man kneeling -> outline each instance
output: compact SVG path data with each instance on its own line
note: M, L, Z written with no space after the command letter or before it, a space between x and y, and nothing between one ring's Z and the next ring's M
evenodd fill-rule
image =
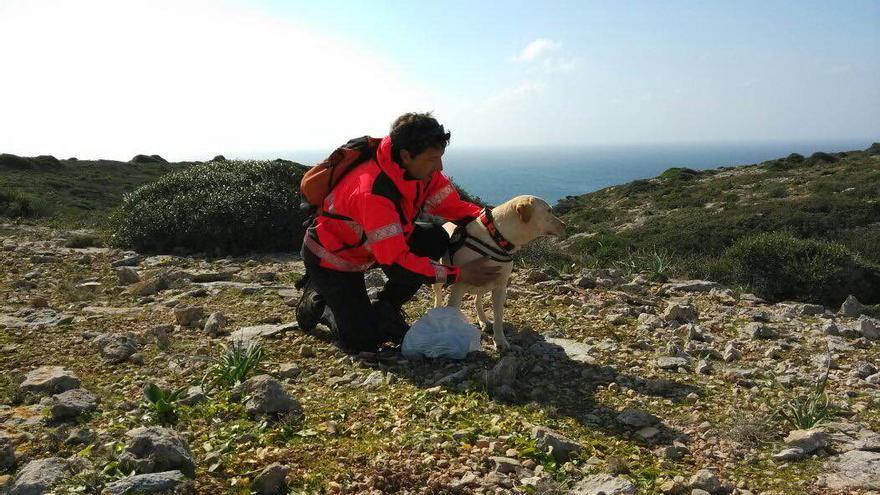
M375 156L349 171L325 198L304 237L302 254L306 270L304 293L295 313L301 330L310 331L321 321L329 326L344 348L353 352L378 350L386 341L399 346L408 327L402 307L424 284L463 282L475 285L485 284L497 276L499 268L487 266L485 257L457 268L436 262L448 249L449 238L442 226L415 221L423 212L456 223L467 223L480 215L481 207L462 200L450 182L442 173L442 158L451 135L429 114L408 113L398 118L392 125L390 135L382 139ZM389 279L374 302L368 298L363 273L376 265L382 268Z

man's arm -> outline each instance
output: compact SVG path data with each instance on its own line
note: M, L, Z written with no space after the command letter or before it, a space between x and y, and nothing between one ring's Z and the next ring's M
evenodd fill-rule
M482 208L475 204L462 200L452 184L444 175L438 173L439 177L432 182L432 187L428 192L424 207L425 213L443 218L446 220L459 224L468 222L476 218L480 215Z
M354 220L362 226L367 238L365 246L373 255L377 262L388 270L389 277L399 280L409 280L420 283L454 283L459 275L459 268L441 264L427 258L413 254L406 242L399 216L391 200L382 196L366 193L354 200L352 211Z

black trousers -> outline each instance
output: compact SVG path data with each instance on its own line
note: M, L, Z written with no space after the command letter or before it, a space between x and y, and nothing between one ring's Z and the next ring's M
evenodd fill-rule
M309 282L323 298L326 304L323 320L330 326L344 347L352 351L376 351L385 341L398 340L389 334L389 310L396 315L404 304L412 298L421 286L422 282L389 279L378 295L379 304L370 301L367 293L363 272L342 272L319 266L319 258L304 246L302 252L307 273L310 278ZM412 253L436 260L445 254L449 245L449 236L441 226L428 223L416 222L414 231L408 241Z

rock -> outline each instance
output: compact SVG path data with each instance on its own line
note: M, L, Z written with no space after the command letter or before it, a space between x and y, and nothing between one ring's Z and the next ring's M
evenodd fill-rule
M732 342L728 342L722 354L722 359L726 362L732 362L740 359L742 355L741 351L738 350Z
M798 460L805 456L805 452L800 448L787 448L773 455L773 458L778 461L782 461L784 462Z
M688 485L692 489L701 489L713 494L721 491L723 487L721 482L713 471L706 469L698 470L690 479Z
M825 310L824 306L816 304L801 304L796 307L796 313L799 315L808 316L819 315L824 314Z
M494 456L489 458L489 459L495 463L495 472L503 474L512 473L516 472L518 470L522 468L521 464L518 460L507 457L498 456Z
M34 308L43 308L48 307L48 301L45 297L41 296L35 296L29 299L29 305Z
M87 428L78 428L71 431L65 441L65 445L87 445L92 443L96 438L95 433Z
M47 405L50 421L60 421L75 418L84 413L94 411L97 407L99 400L97 396L87 390L80 388L69 390L51 397Z
M382 371L377 370L370 373L360 386L365 388L369 390L376 389L384 383L384 375Z
M659 423L659 418L647 412L635 409L630 409L628 408L617 415L616 420L617 422L635 429L639 429L647 426L651 426Z
M203 401L207 398L202 387L200 386L190 386L184 394L182 398L180 398L178 402L185 405L191 406L199 403Z
M578 287L588 289L592 289L596 287L596 278L589 276L581 276L574 281L574 285Z
M662 315L663 319L670 322L691 323L697 321L698 315L696 308L692 305L688 304L681 304L673 302L670 302Z
M204 330L208 335L217 336L221 334L228 322L228 321L223 312L218 311L210 314L207 319L204 326Z
M863 379L878 372L876 367L870 363L866 362L857 362L852 365L852 373L856 378Z
M53 486L66 478L69 474L69 462L63 458L53 457L31 461L22 468L9 492L9 495L41 495L50 492Z
M274 324L267 324L254 326L244 327L231 333L227 338L233 341L242 341L244 342L256 340L263 338L268 338L275 337L286 331L297 328L296 322L278 325Z
M849 295L841 306L839 313L845 316L853 317L857 317L865 311L866 307L853 295Z
M171 325L158 325L149 329L146 333L147 335L152 337L160 350L167 350L170 346L170 341L168 334L172 332L174 327Z
M204 318L204 308L200 306L184 306L174 308L174 313L177 323L178 324L184 327L193 327L200 326L201 322Z
M14 444L10 438L4 436L0 436L0 472L12 471L16 464L16 456Z
M155 295L159 292L168 288L169 286L169 281L164 275L158 275L153 277L133 284L129 286L126 292L134 296L142 297Z
M582 445L548 428L537 426L532 429L532 437L537 440L536 445L538 449L545 452L550 449L551 454L558 462L562 463L568 460L573 455L575 455L583 449Z
M691 491L691 495L711 495L710 493L704 490L700 489L694 489Z
M135 283L140 282L140 277L138 273L134 268L126 266L121 266L116 269L117 281L117 285L122 286L128 286Z
M60 366L44 366L35 369L27 374L24 381L20 384L19 388L24 391L33 392L43 394L54 394L80 387L80 380L76 375Z
M712 366L710 361L704 359L699 361L696 367L695 371L699 374L706 374L706 375L710 374L712 370Z
M823 325L822 333L826 335L833 335L835 336L840 334L839 329L837 325L833 322L828 322Z
M126 360L138 350L138 344L136 340L133 336L124 334L103 334L92 341L101 347L101 356L112 363L119 363Z
M286 478L290 469L276 462L268 466L259 473L250 487L260 495L280 495L286 493Z
M130 440L125 449L119 456L120 467L124 470L134 470L139 473L155 473L173 470L179 470L184 474L192 478L195 474L195 463L191 452L182 437L175 431L161 427L139 427L126 433Z
M528 349L529 353L540 355L546 355L561 354L571 360L589 364L595 363L594 352L594 347L588 344L571 339L559 338L548 338L540 340L531 345Z
M792 448L800 448L805 454L809 454L819 449L826 447L828 443L828 434L822 429L817 428L806 430L795 430L790 432L784 440L787 447Z
M870 384L875 385L880 385L880 373L876 373L874 374L869 376L865 378L865 381Z
M311 358L316 356L315 352L313 348L307 344L302 344L299 353L301 357L306 358Z
M845 453L825 464L825 469L831 472L824 477L826 488L837 490L852 489L860 488L870 490L880 490L880 452L872 452L860 450L852 450Z
M111 265L113 268L125 266L137 266L143 259L142 255L135 254L119 260L112 262Z
M587 477L576 484L568 491L569 495L635 495L637 492L637 487L629 481L623 478L619 478L608 474L599 474Z
M661 288L661 293L678 292L708 293L713 289L719 288L719 284L715 282L699 280L688 280L684 281L673 282L664 284Z
M141 494L164 493L178 493L185 491L185 487L188 486L188 482L183 473L178 470L167 471L129 476L107 484L105 491L110 495L120 495L134 493Z
M511 385L516 379L518 368L518 362L516 357L511 354L507 354L499 360L494 367L487 372L487 385L491 388L500 387L504 385Z
M279 366L279 370L277 374L280 378L293 379L299 376L301 372L299 366L294 363L284 363Z
M752 322L747 324L744 328L742 328L740 333L747 337L754 339L772 339L778 337L774 329L760 322Z
M680 368L688 368L689 364L689 360L685 358L679 357L672 357L664 356L656 359L656 363L659 368L663 369L672 370L676 370Z
M257 375L247 380L235 388L234 392L247 399L246 409L249 414L275 414L286 413L290 411L301 411L299 404L283 387L280 383L268 375Z
M857 323L857 328L860 334L869 340L880 340L880 320L879 320L865 316L861 316Z

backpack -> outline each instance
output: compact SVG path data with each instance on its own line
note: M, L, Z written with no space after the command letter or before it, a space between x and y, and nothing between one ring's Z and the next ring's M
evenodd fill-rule
M338 148L327 158L307 171L301 180L300 189L303 198L302 209L314 211L322 205L324 200L347 172L364 162L374 157L382 139L365 136L353 139Z

